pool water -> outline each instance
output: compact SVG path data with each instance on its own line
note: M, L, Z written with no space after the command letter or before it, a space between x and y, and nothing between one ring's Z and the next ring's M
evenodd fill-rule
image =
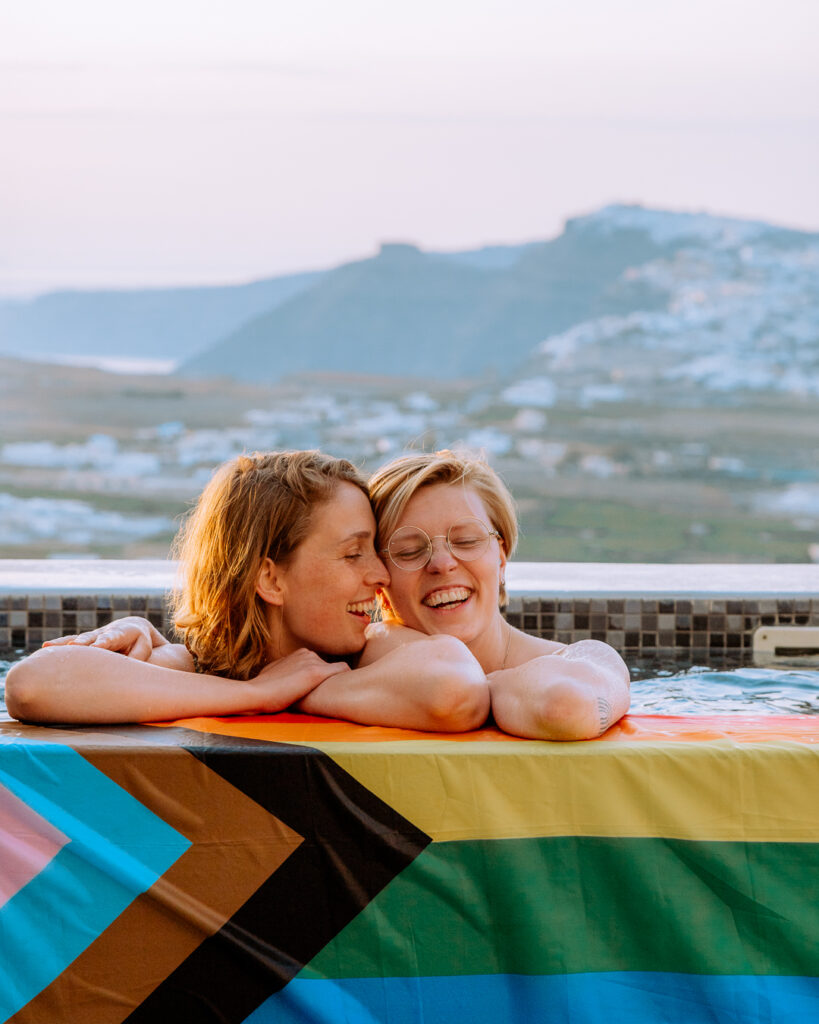
M638 664L632 667L632 695L631 712L637 714L714 714L732 712L759 714L819 714L819 669L799 667L739 667L720 669L698 666L685 668ZM6 710L2 700L3 682L12 662L0 659L0 710Z

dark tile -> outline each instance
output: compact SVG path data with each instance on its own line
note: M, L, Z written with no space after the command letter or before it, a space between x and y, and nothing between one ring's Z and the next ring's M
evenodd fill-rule
M576 611L575 616L575 630L586 630L590 629L589 614L578 614Z
M24 648L26 645L26 633L25 629L11 629L11 646L14 648Z
M677 614L691 615L693 609L691 600L678 600L675 602Z
M656 630L658 623L658 618L657 614L651 613L644 613L641 617L641 625L643 629Z
M28 629L28 631L27 641L26 646L29 648L41 646L44 639L42 628Z
M691 633L679 632L679 631L675 633L675 647L689 648L691 644Z
M75 633L77 628L77 617L75 612L64 612L62 618L62 628L66 634Z
M726 647L734 649L742 646L741 642L742 638L741 634L735 633L730 633L726 635Z
M114 610L119 611L127 611L129 608L129 600L127 596L117 595L112 598L112 605Z
M688 614L682 614L678 613L676 619L676 629L685 629L690 630L692 623L692 616Z
M0 612L0 628L8 627L9 621L9 617L8 612Z
M780 615L785 614L791 615L794 611L794 601L791 599L779 599L777 602L777 610Z
M512 613L507 613L505 617L507 622L512 626L516 628L521 628L522 624L522 615L517 612Z
M591 639L606 642L607 638L607 635L605 631L597 630L592 629L591 634Z
M699 648L707 648L707 633L703 631L701 632L694 632L692 635L692 646Z
M642 636L642 645L643 649L648 648L655 648L657 645L657 636L656 632L645 632Z
M725 614L710 614L708 617L708 627L710 632L720 632L725 630Z
M555 614L542 614L540 617L541 629L553 630L555 627Z
M797 625L805 625L809 623L809 618L810 618L808 614L796 614L794 617L794 623Z
M163 623L163 617L162 612L149 610L147 616L148 621L157 628L161 630Z
M523 619L523 629L528 632L537 630L539 625L538 616L533 614L524 614Z
M530 609L528 606L530 602L524 600L524 611L534 610L543 613L554 613L556 609L556 603L554 600L542 599L537 601L531 602L533 608Z
M29 629L35 628L40 629L43 627L44 623L43 618L45 613L41 612L29 612L28 621Z
M638 648L640 644L640 636L639 632L625 632L625 646L629 648Z
M12 596L10 599L9 608L12 610L28 610L28 598L25 596Z
M625 611L625 601L622 599L613 599L608 601L608 610L609 614L623 614Z
M742 614L743 610L743 604L741 601L733 600L729 600L726 604L726 608L727 614Z
M704 631L708 629L708 615L694 615L692 623L694 631Z
M765 614L760 616L760 624L765 625L771 625L775 624L775 615Z
M77 597L71 596L63 596L63 611L74 612L78 610L78 601Z
M662 648L672 648L674 645L674 636L673 632L665 631L661 631L658 636L659 642L658 646Z
M709 648L725 648L725 634L712 632L709 637Z
M606 630L607 619L605 614L592 612L590 616L590 628L593 630Z
M573 613L574 609L573 606L573 602L570 600L561 600L557 602L557 611L567 613Z
M574 602L575 615L579 614L588 615L590 612L590 601L587 599L579 599Z
M673 600L669 600L665 599L658 602L658 610L660 614L674 613L675 609Z
M45 611L45 626L48 628L60 628L62 625L62 613L55 611Z

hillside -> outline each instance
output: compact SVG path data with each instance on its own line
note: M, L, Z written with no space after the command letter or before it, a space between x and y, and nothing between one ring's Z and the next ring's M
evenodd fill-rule
M338 268L309 290L245 325L208 350L189 359L179 368L182 375L228 374L237 378L274 380L289 373L315 369L398 375L419 374L445 379L504 372L510 365L519 364L541 339L592 314L640 307L655 308L657 300L648 287L636 288L620 281L621 275L635 260L643 261L660 255L664 249L642 233L625 231L599 245L568 224L565 233L553 241L522 247L513 262L446 260L408 245L385 245L377 257Z
M771 375L787 380L813 366L817 351L819 236L749 221L614 205L568 223L558 238L505 252L502 259L447 261L408 245L385 245L378 257L340 267L302 293L246 323L205 352L194 355L179 368L184 376L223 374L239 379L273 381L296 371L325 370L398 375L416 374L440 380L521 372L528 377L569 369L564 353L571 348L574 374L582 372L594 383L610 384L609 370L622 370L639 390L650 379L697 384L721 377L724 387L752 385ZM750 350L754 356L739 370L725 368ZM696 356L697 362L683 369L686 356ZM549 356L564 352L563 363Z

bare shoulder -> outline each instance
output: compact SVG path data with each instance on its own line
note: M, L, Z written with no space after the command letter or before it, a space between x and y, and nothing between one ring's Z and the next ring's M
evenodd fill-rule
M368 626L366 633L366 645L359 658L358 665L360 667L370 664L392 651L411 643L437 641L447 641L452 644L453 638L440 635L429 635L400 624L392 622L376 622Z

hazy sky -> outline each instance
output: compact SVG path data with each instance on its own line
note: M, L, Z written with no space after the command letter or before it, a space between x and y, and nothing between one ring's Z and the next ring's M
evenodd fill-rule
M374 252L380 240L410 240L429 248L464 248L495 241L516 242L556 234L565 218L616 200L748 216L819 230L819 4L814 0L418 0L409 5L377 0L301 0L287 5L266 0L150 0L124 5L105 0L25 0L0 12L0 294L26 293L54 287L235 281L330 264Z

